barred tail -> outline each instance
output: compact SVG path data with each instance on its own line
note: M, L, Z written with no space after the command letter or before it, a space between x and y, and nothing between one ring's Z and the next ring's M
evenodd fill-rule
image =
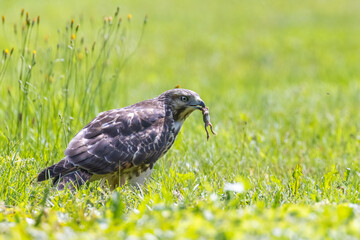
M66 187L73 189L78 188L86 182L91 178L92 174L85 170L79 169L70 162L65 158L59 162L45 169L39 174L37 178L38 182L44 181L53 178L53 182L54 186L56 185L59 190L63 190Z
M37 177L38 182L44 181L52 178L56 178L64 175L68 173L76 170L76 167L65 158L59 162L49 167L44 169L38 176L38 179Z

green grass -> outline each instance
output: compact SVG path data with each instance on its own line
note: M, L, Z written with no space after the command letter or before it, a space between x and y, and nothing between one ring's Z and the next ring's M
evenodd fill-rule
M360 34L358 30L360 4L356 1L304 1L300 3L285 1L152 1L122 1L118 17L114 14L119 3L115 1L67 1L49 3L10 1L0 2L0 15L5 15L5 22L1 23L0 48L2 52L0 66L0 238L45 239L49 238L90 239L108 238L131 239L241 239L360 239L360 51ZM207 141L200 112L193 113L186 122L172 149L156 164L151 180L139 189L127 186L112 192L95 182L74 193L69 191L59 192L48 182L38 184L34 179L43 168L60 160L69 140L85 125L100 112L121 107L156 96L177 85L197 91L210 108L212 122L218 134ZM105 16L112 16L114 24L104 23ZM229 190L229 183L237 183L238 191ZM29 25L21 29L29 11ZM144 18L148 13L148 22L144 25ZM20 16L22 7L26 11ZM122 20L117 28L119 16Z

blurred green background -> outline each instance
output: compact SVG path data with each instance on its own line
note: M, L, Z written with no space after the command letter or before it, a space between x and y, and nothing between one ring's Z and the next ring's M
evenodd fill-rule
M296 238L338 238L344 236L360 237L360 233L356 225L359 221L360 161L360 67L360 1L313 1L163 1L37 1L0 1L0 15L6 17L0 32L0 50L15 48L14 54L6 59L2 56L0 80L0 201L4 206L0 216L0 221L14 223L13 206L18 216L17 229L32 229L26 218L35 219L39 231L52 232L48 225L62 225L54 233L69 225L76 233L88 231L93 236L118 231L120 237L143 237L150 233L159 238L188 237L183 229L191 228L195 237L203 236L220 239L245 237ZM46 194L49 184L37 184L31 181L42 168L60 160L69 140L86 124L100 112L110 109L123 107L142 100L154 97L178 84L199 93L210 108L212 122L218 134L207 142L200 113L194 113L185 123L180 135L169 153L157 163L152 179L146 187L136 190L127 187L112 193L102 190L95 184L75 194L50 190L50 198ZM120 37L101 51L108 27L104 27L104 18L113 15L119 5L122 19ZM23 8L29 12L30 20L40 15L40 25L33 28L30 40L24 49L20 13ZM224 187L227 182L238 182L244 186L245 192L229 191ZM29 88L19 85L19 76L21 72L30 77ZM75 29L69 30L72 18L79 29L73 42L69 40ZM92 224L99 228L104 222L112 227L107 230L91 231ZM36 62L30 76L26 65L32 65L34 49ZM93 54L85 55L85 48L90 52L95 40L97 45ZM41 211L55 213L56 217L39 215ZM84 222L83 229L76 229L79 218ZM93 82L87 82L88 72L94 73ZM123 226L114 219L127 220ZM17 236L14 229L9 231L9 236ZM100 60L90 71L98 55ZM157 227L161 229L161 233L150 230ZM30 236L29 230L23 230L25 236ZM148 16L148 21L144 27L144 16ZM69 218L59 217L64 212ZM14 23L18 33L14 34Z

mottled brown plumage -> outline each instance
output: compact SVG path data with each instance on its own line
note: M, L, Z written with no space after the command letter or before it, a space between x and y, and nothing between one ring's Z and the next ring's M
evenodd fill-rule
M53 178L53 183L63 190L66 186L70 188L76 188L89 181L100 179L107 180L112 188L124 184L128 179L131 184L142 184L145 178L149 177L155 162L169 150L182 126L185 119L196 109L200 110L206 106L197 93L184 89L174 89L165 92L154 99L146 100L124 108L116 109L101 113L80 131L70 142L65 152L65 157L58 163L43 170L38 176L38 182Z

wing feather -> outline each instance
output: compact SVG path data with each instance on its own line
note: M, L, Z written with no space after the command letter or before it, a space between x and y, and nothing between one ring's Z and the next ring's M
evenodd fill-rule
M65 152L66 158L70 163L93 174L107 174L134 165L138 165L147 161L157 160L162 154L161 150L165 149L164 144L154 143L155 139L160 137L160 135L165 134L164 122L165 114L164 107L154 108L155 103L151 108L142 108L138 105L101 113L78 133L71 141Z

